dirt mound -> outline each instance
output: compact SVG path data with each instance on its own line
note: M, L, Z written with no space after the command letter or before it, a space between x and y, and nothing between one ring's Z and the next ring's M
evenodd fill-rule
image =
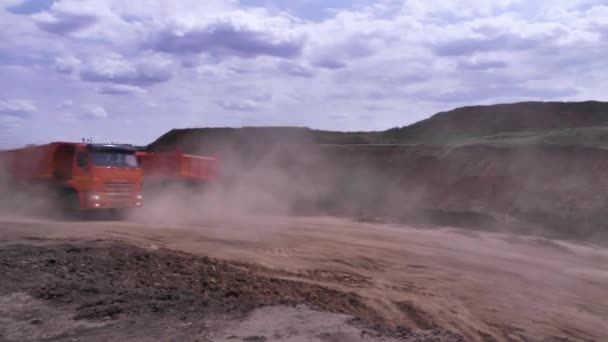
M595 241L607 241L608 231L605 204L608 200L606 192L601 190L607 187L604 171L608 166L608 152L603 150L567 147L508 148L485 146L441 147L406 146L370 146L366 147L334 147L330 152L336 166L333 177L326 183L331 190L325 198L326 205L366 220L381 221L383 217L389 221L537 234L551 237L584 239Z
M0 273L5 275L0 281L0 296L23 291L35 298L75 309L74 320L99 320L152 315L152 319L166 316L177 317L186 320L245 314L257 308L276 305L294 306L304 304L321 311L353 315L365 326L376 325L376 333L411 338L419 335L415 332L402 328L396 330L385 328L381 317L363 303L359 296L309 284L259 275L258 273L270 274L268 270L263 270L258 266L229 263L211 258L194 256L169 250L145 250L120 243L103 242L47 246L10 245L0 249ZM446 332L443 336L458 337ZM459 339L444 339L448 341Z
M94 319L126 313L130 314L171 310L205 309L214 312L246 312L260 306L281 304L290 305L306 303L315 308L344 313L355 313L372 321L379 319L359 301L357 295L336 292L328 289L277 279L262 277L248 271L247 266L239 266L203 257L197 257L167 250L149 251L121 244L95 243L89 246L75 245L62 245L51 248L14 246L5 247L0 252L2 273L10 276L3 289L26 290L38 298L66 303L82 303L78 310L80 319Z
M336 144L340 145L363 144L432 144L447 144L464 142L475 138L493 136L501 134L515 134L525 132L532 132L537 135L543 132L593 127L608 127L608 103L592 101L586 102L529 102L483 106L468 106L437 114L429 118L407 126L382 131L368 132L347 132L316 130L302 127L255 127L233 128L196 128L171 130L146 147L148 150L157 151L172 150L178 145L191 153L206 154L222 153L226 151L237 150L254 153L258 150L266 150L281 144ZM569 143L577 146L581 139L575 139Z
M430 118L405 127L387 131L384 135L406 142L445 142L456 141L468 138L495 135L501 133L510 133L532 131L536 132L584 127L608 126L608 103L592 101L567 103L561 102L529 102L480 106L470 106L439 113Z

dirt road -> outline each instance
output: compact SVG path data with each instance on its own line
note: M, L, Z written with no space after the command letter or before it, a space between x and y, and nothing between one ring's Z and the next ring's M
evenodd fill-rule
M154 250L162 247L189 253L256 264L265 267L259 271L288 280L296 280L358 294L390 324L424 328L439 326L462 334L472 340L527 341L608 341L608 250L596 247L542 239L450 229L418 229L402 226L367 224L326 217L292 218L268 217L242 220L201 222L196 224L169 224L138 222L50 222L6 217L0 220L0 246L43 239L76 240L118 240Z

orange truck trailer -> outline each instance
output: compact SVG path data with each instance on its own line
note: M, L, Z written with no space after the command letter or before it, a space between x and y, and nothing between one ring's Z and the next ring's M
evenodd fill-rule
M142 206L142 170L138 165L135 148L130 145L77 143L67 142L55 142L43 145L37 145L11 150L0 151L0 170L11 186L26 187L44 187L62 209L70 211L99 211L106 210L121 211Z
M217 159L214 157L209 157L185 154L179 148L174 151L168 152L154 152L138 151L137 154L138 161L143 171L144 183L147 188L156 188L171 185L182 185L196 187L207 184L215 180L217 176Z

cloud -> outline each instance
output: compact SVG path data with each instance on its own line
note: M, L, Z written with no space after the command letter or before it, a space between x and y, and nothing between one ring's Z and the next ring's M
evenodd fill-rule
M448 56L461 56L470 55L479 52L485 52L503 50L524 50L529 49L538 45L544 40L540 39L534 39L521 37L516 35L504 34L493 37L463 38L444 41L434 44L432 48L436 55L445 57Z
M17 1L17 3L6 7L6 11L16 14L24 14L22 15L32 14L44 11L49 9L57 0L27 0L23 1Z
M441 91L434 93L427 92L417 94L417 98L422 100L449 103L454 103L461 104L486 102L490 99L500 99L504 101L519 100L548 100L572 96L577 94L577 89L569 87L551 87L537 88L519 84L497 84L495 85L489 85L482 88L470 88L452 91Z
M21 118L26 117L38 111L38 109L30 100L18 99L16 100L0 100L0 115L17 117Z
M243 100L222 100L218 102L219 106L224 109L230 111L247 112L251 112L257 110L257 105L253 101Z
M391 35L383 32L375 32L376 28L372 26L367 33L354 33L350 32L338 34L328 42L323 42L319 43L312 48L312 54L311 58L313 67L314 66L330 70L336 70L344 68L349 64L356 63L362 60L369 59L381 53L390 43L391 39ZM331 31L336 30L333 27Z
M331 70L340 69L346 67L346 64L336 59L329 57L326 57L318 59L312 64L327 69L333 69Z
M4 130L8 130L16 128L21 127L23 122L23 119L17 117L5 115L0 114L0 131L2 131L3 135L5 134Z
M101 86L98 90L99 93L107 95L129 95L144 94L146 91L139 87L121 84L108 84Z
M86 104L81 106L82 114L83 117L91 119L104 119L108 117L108 114L104 108L98 105Z
M362 84L368 87L389 87L393 89L400 87L422 84L432 79L434 73L432 61L428 61L426 66L420 61L397 60L390 59L386 60L379 60L362 65L352 67L346 70L342 70L334 76L336 82L342 84ZM390 72L386 71L387 66L391 66Z
M267 92L260 92L262 93L257 93L252 95L251 98L251 100L262 103L263 102L268 102L272 100L273 99L273 95L271 93Z
M72 100L64 100L62 103L57 106L57 109L62 110L66 110L71 108L75 105L74 104Z
M265 124L305 125L331 129L379 129L408 123L447 108L471 104L526 100L606 100L608 61L608 6L604 0L521 1L446 0L366 1L332 3L315 0L306 5L327 13L314 21L299 11L300 5L281 0L279 8L264 7L260 1L220 0L133 1L111 0L0 0L2 7L17 5L0 11L0 22L8 29L0 30L0 100L25 99L45 109L44 114L27 116L15 136L24 136L23 140L51 135L71 137L75 129L97 130L100 136L129 136L142 145L175 126L215 126L238 125L244 121ZM64 113L73 114L70 125L52 125ZM142 129L128 131L122 120L130 120ZM102 111L83 108L82 104L102 105ZM337 111L347 118L338 121L328 117ZM71 106L58 107L67 98L75 101ZM85 120L106 115L106 120ZM11 113L12 123L20 119ZM132 110L141 106L146 112Z
M77 67L81 65L81 61L77 58L73 57L57 57L55 60L54 67L57 72L65 74L69 74L73 72L77 69Z
M304 66L291 62L282 62L277 65L277 70L282 73L292 76L307 78L311 78L315 76L315 73L310 69Z
M109 57L107 58L93 60L80 71L80 77L83 81L92 82L102 82L122 84L136 86L150 86L157 83L167 82L171 77L171 72L169 68L170 63L161 59L148 59L134 63L128 61L121 57Z
M475 60L471 61L467 61L459 63L459 68L466 70L479 71L485 71L490 70L501 69L505 68L509 65L504 61L492 60L482 61Z
M0 136L7 136L16 129L23 127L25 120L30 119L33 113L38 111L37 107L29 100L19 99L15 100L0 100ZM7 141L4 143L8 143L11 141Z
M219 56L236 56L244 58L252 58L260 56L270 56L282 58L293 58L300 55L304 44L303 39L289 39L279 38L267 32L256 31L242 27L237 27L231 23L216 23L203 28L181 33L171 30L165 30L157 36L152 46L156 50L168 53L177 54L202 53Z
M39 15L35 25L42 30L59 35L64 35L85 29L93 25L98 21L97 17L91 15L83 14L55 13L54 14L44 13L44 15Z
M374 104L367 104L363 106L364 109L368 111L372 111L374 112L390 110L391 108L382 105Z

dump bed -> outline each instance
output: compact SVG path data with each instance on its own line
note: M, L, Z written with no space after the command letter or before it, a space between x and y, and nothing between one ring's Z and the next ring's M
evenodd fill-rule
M1 172L13 179L32 179L49 180L53 178L53 173L56 168L56 165L59 161L55 153L57 149L62 143L50 143L50 144L30 146L17 149L0 151L0 166Z
M137 154L141 168L143 169L144 181L195 181L206 182L215 179L217 171L217 162L216 158L184 154L179 151L169 152L147 152L139 151Z

